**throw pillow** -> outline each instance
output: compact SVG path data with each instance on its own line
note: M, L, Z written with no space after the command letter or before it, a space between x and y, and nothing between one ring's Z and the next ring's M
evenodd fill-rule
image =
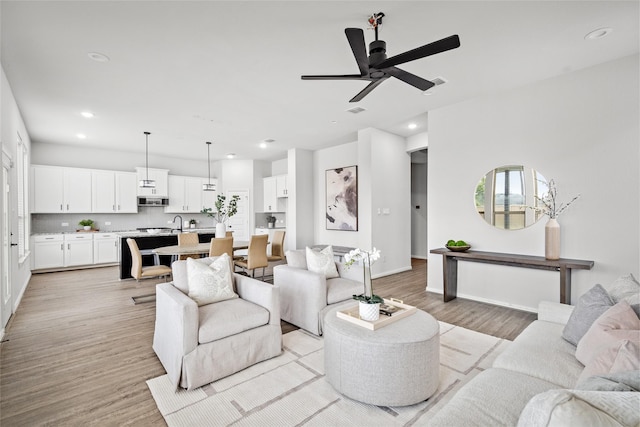
M585 368L579 377L578 382L583 381L592 376L603 375L620 372L640 369L640 347L637 342L633 342L628 340L621 340L602 348L599 354L585 366Z
M622 276L612 283L608 290L608 292L614 303L617 303L623 300L628 302L636 314L636 315L640 317L640 284L631 273L626 276Z
M327 278L334 278L339 277L334 258L332 248L332 246L328 246L319 252L306 247L306 254L307 270L317 273L322 274Z
M238 296L233 290L233 283L231 277L230 262L228 254L223 254L216 259L209 265L204 264L190 258L187 259L188 286L189 286L188 296L194 300L200 306L229 299L238 298Z
M565 340L576 346L580 340L599 316L614 305L606 290L601 285L597 284L580 297L563 331L562 336Z
M307 263L305 255L305 250L288 250L285 254L287 261L287 265L288 265L294 268L307 269Z
M626 371L618 372L606 375L596 376L589 377L577 383L574 389L581 390L604 391L627 391L640 392L640 371L636 370Z
M626 301L622 301L610 308L597 319L596 319L587 332L578 343L575 355L576 359L586 366L594 359L596 358L602 349L624 339L640 343L640 321Z

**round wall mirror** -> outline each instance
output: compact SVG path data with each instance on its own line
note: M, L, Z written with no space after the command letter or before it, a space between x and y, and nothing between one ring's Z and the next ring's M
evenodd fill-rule
M546 179L536 170L520 165L510 165L496 168L490 171L481 178L475 189L475 207L480 216L489 224L501 229L514 230L525 228L537 222L544 214L528 207L540 206L539 200L544 193L548 192L548 185Z

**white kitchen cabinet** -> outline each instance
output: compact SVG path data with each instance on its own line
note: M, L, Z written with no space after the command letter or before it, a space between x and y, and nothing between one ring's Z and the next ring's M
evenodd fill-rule
M155 188L143 188L139 187L139 181L142 180L147 179L147 169L144 167L136 167L137 179L138 183L136 183L138 196L147 197L168 197L168 170L162 169L148 168L148 179L155 181Z
M202 178L181 176L169 175L169 205L165 208L165 212L170 213L199 213L202 208L202 200L203 196L202 185Z
M93 235L89 233L81 233L77 234L70 234L64 235L64 266L67 267L71 266L88 265L93 264Z
M33 183L32 188L33 197L32 204L34 213L90 213L92 208L92 187L91 170L85 169L38 165L32 165L32 172Z
M276 176L276 194L278 198L284 198L288 197L287 184L287 175L280 175Z
M267 177L263 179L264 191L263 195L264 205L264 212L273 212L278 211L277 188L277 182L276 177Z
M33 236L32 241L33 253L32 257L33 261L32 266L33 270L62 267L64 264L64 238L63 234L48 234L46 235L41 235Z
M108 233L97 233L93 235L93 264L115 263L119 261L118 241L118 237L116 234Z
M136 187L137 177L136 173L130 172L123 172L103 170L92 170L92 212L97 213L137 213L137 200Z

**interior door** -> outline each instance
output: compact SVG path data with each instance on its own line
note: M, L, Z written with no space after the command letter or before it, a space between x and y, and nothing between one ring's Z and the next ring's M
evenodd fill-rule
M9 178L10 160L3 154L2 159L2 214L1 237L2 241L1 266L1 277L0 306L0 317L1 319L0 330L5 327L12 313L12 302L10 265L11 245L10 220L9 198L10 194L10 183Z
M235 195L241 196L237 203L237 213L228 220L229 230L234 232L233 233L234 240L239 241L249 241L250 237L249 226L249 214L250 210L249 201L249 190L230 191L230 190L226 192L226 204Z

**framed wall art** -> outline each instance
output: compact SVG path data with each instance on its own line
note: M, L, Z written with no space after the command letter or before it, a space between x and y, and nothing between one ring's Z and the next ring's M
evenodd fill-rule
M357 173L357 166L351 166L326 170L326 230L358 231L358 196Z

